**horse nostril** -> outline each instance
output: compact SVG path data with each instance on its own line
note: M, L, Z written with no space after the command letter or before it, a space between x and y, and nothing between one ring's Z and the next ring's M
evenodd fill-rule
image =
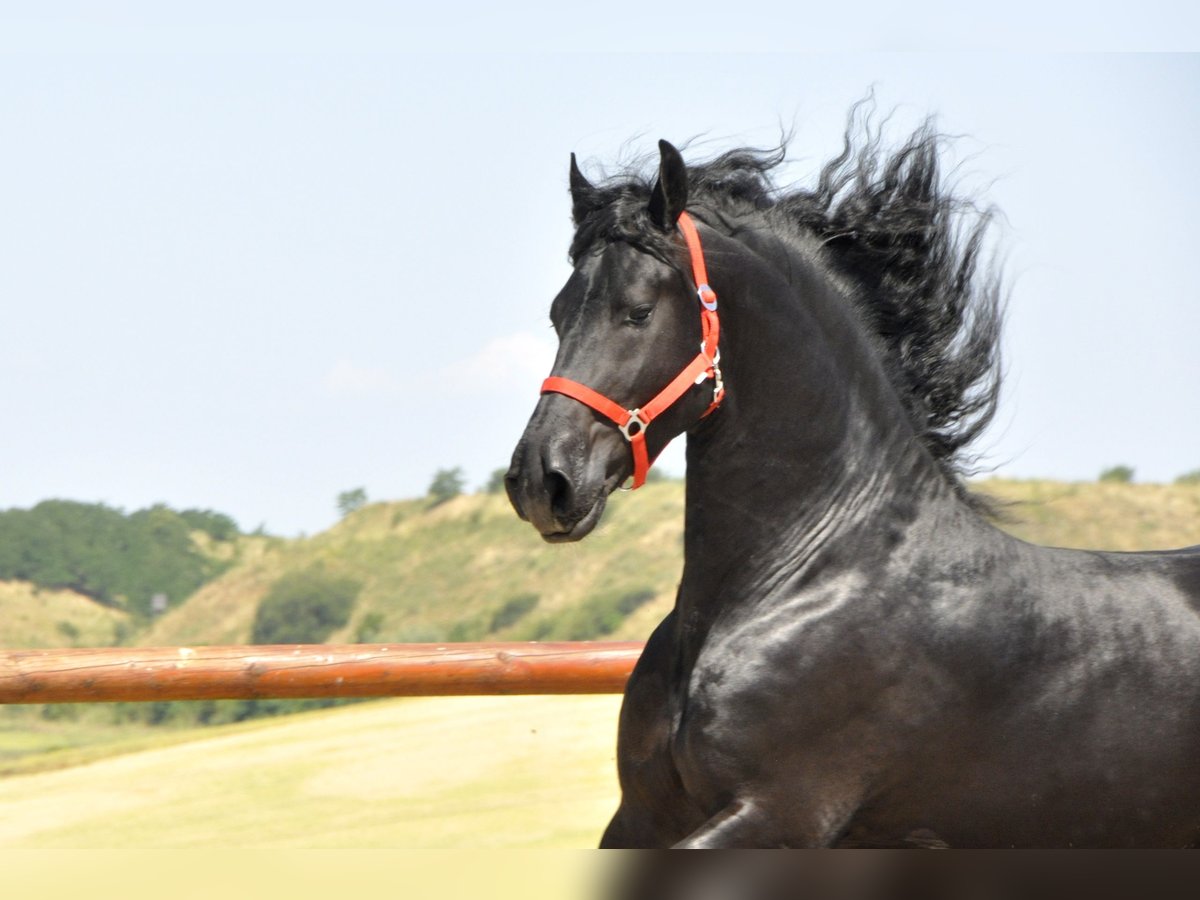
M570 510L573 497L573 488L567 476L558 469L551 469L546 472L544 481L551 508L554 514L561 519Z

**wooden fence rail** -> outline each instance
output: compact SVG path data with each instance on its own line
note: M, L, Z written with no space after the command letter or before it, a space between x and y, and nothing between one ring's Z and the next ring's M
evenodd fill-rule
M0 651L0 703L32 703L342 697L620 693L642 649L641 642L558 642L554 643L471 643L360 645L243 645L149 648L52 649Z

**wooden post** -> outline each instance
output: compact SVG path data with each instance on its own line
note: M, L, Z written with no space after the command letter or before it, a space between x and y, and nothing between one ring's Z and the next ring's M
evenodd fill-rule
M639 642L563 642L559 643L487 643L222 646L29 650L0 651L0 703L33 703L335 697L620 693L644 645Z

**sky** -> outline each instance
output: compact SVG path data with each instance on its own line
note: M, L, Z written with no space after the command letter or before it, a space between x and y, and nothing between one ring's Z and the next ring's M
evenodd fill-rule
M135 509L155 503L223 510L248 529L311 534L337 521L336 494L361 485L373 501L422 495L438 469L461 465L473 490L507 462L554 356L548 304L569 273L568 153L575 151L593 176L614 162L654 151L658 138L693 143L686 155L700 159L737 144L771 145L785 128L795 131L782 181L806 182L838 149L848 107L872 90L896 140L928 114L957 139L952 160L964 189L1003 212L996 236L1010 293L1001 414L977 447L998 476L1090 480L1117 463L1134 467L1137 481L1169 481L1200 466L1200 290L1194 274L1200 237L1200 54L1086 51L1097 49L1195 50L1200 13L1147 14L1103 28L1043 11L1040 27L947 20L935 35L883 14L870 35L845 38L830 18L784 27L791 5L683 40L655 10L590 23L454 9L471 25L408 19L379 4L351 4L331 18L317 4L259 5L253 15L219 2L194 15L117 2L102 16L66 3L28 16L0 14L0 508L27 507L54 496ZM683 474L681 438L662 460L668 473Z

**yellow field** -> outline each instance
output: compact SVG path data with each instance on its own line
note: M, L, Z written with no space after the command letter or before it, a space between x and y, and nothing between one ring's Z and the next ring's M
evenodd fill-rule
M192 742L115 757L63 770L0 779L0 848L584 848L594 846L616 805L615 733L620 697L552 697L424 698L378 702L296 716L282 722L211 730Z

